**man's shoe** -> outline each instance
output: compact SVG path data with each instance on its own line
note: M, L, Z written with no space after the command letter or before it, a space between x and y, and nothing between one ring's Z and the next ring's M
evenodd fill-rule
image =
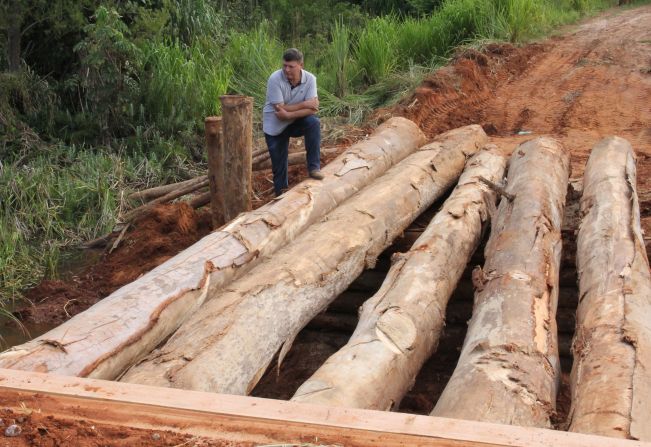
M309 172L309 176L314 179L318 180L322 180L324 179L324 175L322 174L320 170L314 170Z

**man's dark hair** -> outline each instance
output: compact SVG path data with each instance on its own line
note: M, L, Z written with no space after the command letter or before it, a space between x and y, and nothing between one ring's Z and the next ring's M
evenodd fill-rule
M287 62L294 61L301 63L303 62L303 53L299 50L295 48L289 48L284 52L283 56L283 60Z

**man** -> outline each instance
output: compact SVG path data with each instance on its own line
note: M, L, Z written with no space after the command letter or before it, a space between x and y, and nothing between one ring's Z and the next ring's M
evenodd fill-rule
M303 55L297 48L290 48L283 53L283 68L274 72L268 79L265 105L263 109L263 129L272 164L273 179L275 194L279 197L288 187L288 154L289 138L304 136L305 145L307 156L307 168L310 177L319 180L323 179L323 175L320 171L320 122L317 116L319 102L317 95L316 77L303 69Z

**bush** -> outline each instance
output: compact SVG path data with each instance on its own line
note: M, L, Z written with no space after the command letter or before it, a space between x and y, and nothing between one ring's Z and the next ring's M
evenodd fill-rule
M129 38L129 29L122 21L117 11L100 6L95 13L95 22L85 26L87 37L74 47L81 57L83 75L80 80L80 86L83 90L85 101L82 107L96 119L101 138L108 140L109 136L124 136L130 132L130 116L139 93L138 75L140 68L141 55L139 49Z

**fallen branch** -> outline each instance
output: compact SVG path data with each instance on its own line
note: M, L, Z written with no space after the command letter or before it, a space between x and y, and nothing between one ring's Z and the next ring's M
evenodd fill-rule
M129 200L138 201L145 203L179 189L194 184L200 184L204 179L208 179L206 175L204 175L184 181L155 187L132 193L128 197Z
M150 210L156 205L168 202L201 188L208 186L209 182L207 176L204 176L200 182L195 184L191 184L173 191L165 195L153 200L142 206L134 209L126 213L121 219L125 222L129 222L133 220L137 217Z
M126 232L130 225L130 223L127 223L122 230L119 235L115 242L113 244L111 248L108 253L111 254L117 247L123 238Z
M206 205L210 203L211 195L210 191L209 191L197 195L190 200L189 204L192 208L196 209Z

